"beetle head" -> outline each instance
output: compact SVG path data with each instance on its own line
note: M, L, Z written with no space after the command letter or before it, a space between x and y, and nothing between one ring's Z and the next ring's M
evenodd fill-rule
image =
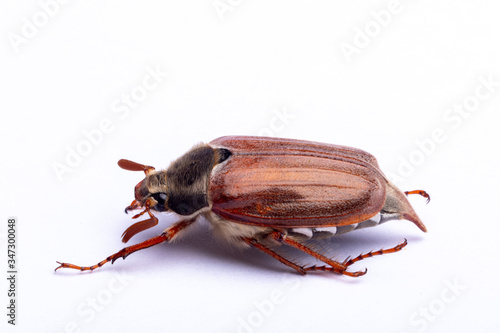
M145 171L146 177L135 186L134 192L135 200L130 205L125 208L126 213L131 210L144 208L147 210L152 209L161 212L169 210L167 203L168 196L167 192L166 175L166 171L155 171L154 167L144 165L127 160L122 159L117 163L123 169L131 171Z

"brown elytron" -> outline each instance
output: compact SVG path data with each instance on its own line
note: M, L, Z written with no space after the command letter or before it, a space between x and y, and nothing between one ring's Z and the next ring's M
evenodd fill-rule
M173 212L179 217L179 221L159 235L141 243L125 248L93 266L80 266L61 262L58 268L68 268L89 271L120 258L124 259L133 252L172 240L203 215L211 224L215 233L232 244L253 247L269 255L302 274L313 271L326 271L355 277L364 275L366 271L347 272L347 268L359 261L373 256L397 252L407 245L406 240L395 247L366 253L340 262L327 257L305 245L304 241L316 237L332 236L358 229L377 225L390 220L407 219L425 232L426 228L405 197L410 194L418 194L430 200L430 196L423 190L402 192L383 175L374 156L360 149L300 140L272 138L231 136L219 138L207 144L200 144L172 163L168 169L156 171L153 167L125 160L117 162L121 168L132 171L143 171L147 176L134 187L135 199L124 211L142 209L132 218L137 218L147 213L149 218L131 225L122 235L122 241L126 242L136 234L155 226L159 222L152 212ZM323 262L325 266L314 266L300 265L275 252L272 246L283 245L295 248Z
M381 172L375 159L370 155L358 149L332 145L319 145L309 141L291 140L284 143L282 139L268 138L224 137L210 143L231 150L232 156L211 179L209 190L213 204L212 211L221 217L255 225L269 225L288 228L301 227L341 226L367 220L381 210L384 204L386 195L385 178Z

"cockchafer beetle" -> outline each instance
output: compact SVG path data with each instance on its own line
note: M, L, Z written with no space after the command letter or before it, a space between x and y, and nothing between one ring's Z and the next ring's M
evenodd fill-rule
M365 258L399 251L407 244L406 240L393 248L370 252L341 262L329 258L305 245L304 240L326 235L332 236L367 227L375 226L390 220L403 219L409 220L426 233L426 228L405 197L409 194L419 194L430 200L429 194L421 190L402 192L384 176L372 154L356 148L299 140L262 137L228 136L219 138L207 144L199 144L171 164L168 169L157 171L152 167L122 159L117 163L121 168L133 171L144 171L147 177L135 186L135 199L124 211L143 209L135 218L147 213L150 218L131 225L122 235L122 240L125 244L134 235L156 225L158 221L151 211L174 212L180 220L168 228L160 235L123 249L93 266L84 267L60 262L58 268L70 268L84 271L91 270L145 248L176 239L201 216L208 220L215 234L237 246L254 247L271 256L302 274L313 271L327 271L354 277L364 275L367 271L348 272L347 268L354 263ZM327 264L323 266L302 266L271 250L273 245L288 245L308 254Z

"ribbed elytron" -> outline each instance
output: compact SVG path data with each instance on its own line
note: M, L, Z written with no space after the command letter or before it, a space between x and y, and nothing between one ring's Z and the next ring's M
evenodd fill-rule
M214 233L236 246L254 247L271 256L302 274L313 271L326 271L356 277L366 274L366 270L351 272L346 270L354 263L371 256L397 252L407 245L406 239L395 247L371 252L340 262L327 257L305 245L305 241L319 237L332 236L367 227L375 226L390 220L404 219L412 222L425 233L426 229L405 196L409 194L418 194L430 199L429 195L421 190L402 192L386 178L372 155L360 149L300 140L260 137L229 136L219 138L207 144L199 144L175 161L165 170L157 171L152 167L121 159L118 164L121 168L133 171L145 171L146 177L135 186L135 199L124 211L142 209L133 219L147 213L149 218L131 225L122 235L123 243L128 242L134 235L156 225L158 221L152 212L173 212L180 219L159 235L138 244L126 247L93 266L84 267L62 262L57 268L71 268L83 271L92 270L142 249L177 238L201 216L210 222ZM273 251L273 246L287 245L311 255L326 264L318 266L302 266Z

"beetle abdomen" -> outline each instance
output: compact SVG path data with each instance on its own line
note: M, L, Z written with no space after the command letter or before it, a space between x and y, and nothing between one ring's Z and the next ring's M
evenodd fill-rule
M212 205L212 211L223 218L237 222L262 226L271 225L285 228L343 226L368 220L382 209L385 201L386 181L373 156L359 149L297 140L255 137L222 137L211 142L209 146L228 149L231 153L231 157L212 171L209 184L209 200Z
M389 214L379 213L365 221L357 223L341 226L313 228L295 228L286 230L292 235L296 235L300 238L310 239L311 238L324 238L344 234L351 231L365 228L369 227L373 227L386 222L390 220L395 218Z

